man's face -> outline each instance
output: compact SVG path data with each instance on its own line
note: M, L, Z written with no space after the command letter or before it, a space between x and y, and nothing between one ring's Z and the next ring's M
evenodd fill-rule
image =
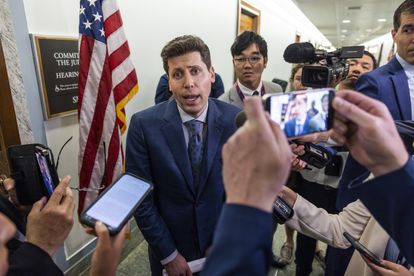
M302 76L302 68L299 68L297 72L295 73L293 81L293 89L296 91L301 90L305 90L308 88L304 86L303 85L301 80Z
M186 113L196 118L203 112L207 104L209 95L211 90L211 85L215 80L215 76L213 66L209 70L203 61L199 52L191 52L178 57L170 58L168 61L169 88L172 92L177 103Z
M305 120L307 113L307 96L304 94L298 94L294 100L292 107L292 111L291 112L293 117L298 119L301 120Z
M260 82L262 73L266 66L267 62L267 58L263 57L256 43L253 43L247 48L241 52L241 55L237 55L233 57L233 62L236 76L240 83L249 88L253 90L257 88ZM239 59L245 59L244 61L240 61Z
M373 70L374 68L374 64L372 58L368 55L364 54L362 58L350 59L348 60L350 65L348 74L347 79L354 83L356 82L360 75Z
M322 106L323 112L327 112L328 110L329 104L328 97L324 97L322 101Z
M397 45L397 52L400 57L410 64L414 65L414 14L406 13L402 13L400 19L401 23L398 31L392 30L392 35L394 40Z

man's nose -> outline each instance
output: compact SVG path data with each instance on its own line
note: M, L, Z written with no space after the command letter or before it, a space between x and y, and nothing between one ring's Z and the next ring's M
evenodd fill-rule
M194 77L190 74L191 73L187 71L187 72L184 73L184 84L185 88L190 88L194 86Z

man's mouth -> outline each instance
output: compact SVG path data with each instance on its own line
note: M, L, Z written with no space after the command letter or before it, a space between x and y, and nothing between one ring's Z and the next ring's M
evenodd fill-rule
M201 95L185 95L187 96L183 96L184 100L188 103L192 103L196 101L200 96Z

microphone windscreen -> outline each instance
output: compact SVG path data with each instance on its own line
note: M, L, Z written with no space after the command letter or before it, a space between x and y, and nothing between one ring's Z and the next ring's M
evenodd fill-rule
M242 111L238 113L235 118L235 123L238 129L239 128L244 124L247 119L246 115L244 111Z
M291 63L310 63L314 62L315 58L315 49L312 44L308 42L303 42L305 43L295 43L291 44L285 49L283 57L286 62Z

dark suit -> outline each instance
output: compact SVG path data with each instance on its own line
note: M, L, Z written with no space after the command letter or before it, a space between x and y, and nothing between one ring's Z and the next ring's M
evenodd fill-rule
M389 235L394 239L401 251L403 256L406 257L410 264L414 264L414 207L414 160L410 158L403 168L393 172L375 178L369 181L362 183L362 179L356 179L350 185L351 188Z
M310 123L311 118L308 116L307 116L302 129L301 133L297 135L295 134L296 122L296 118L290 120L285 123L284 129L283 129L286 135L287 136L289 137L298 136L304 133L309 133L311 132Z
M210 276L211 275L217 276L224 275L244 275L248 276L253 275L258 276L263 275L267 275L269 267L269 256L271 256L272 234L271 230L272 218L271 214L258 209L242 205L230 204L226 204L223 208L217 227L212 248L202 272L202 275Z
M411 120L411 107L410 94L408 84L407 77L402 67L395 56L389 63L370 72L364 74L360 76L356 84L356 91L359 91L366 95L381 101L387 106L394 120ZM338 193L336 206L339 211L353 201L357 200L358 196L353 190L348 189L348 185L355 179L361 176L367 177L369 172L350 155L348 156L338 187ZM333 248L328 254L326 261L327 265L326 276L342 274L345 271L353 253L352 247L346 250Z
M154 101L156 105L164 101L166 101L170 99L172 95L172 93L169 89L168 82L168 78L167 74L163 74L165 75L162 75L159 81L156 89L156 93ZM224 93L224 85L222 80L219 74L215 73L215 81L212 85L211 90L210 97L217 98Z
M221 147L236 129L234 118L240 110L233 106L210 98L208 106L204 152L198 189L194 186L188 152L183 132L182 123L175 100L165 102L133 115L127 139L126 158L126 171L130 172L149 180L154 184L154 192L140 206L135 214L137 223L149 245L149 253L151 268L154 274L159 274L162 267L160 261L166 258L176 250L189 261L203 257L207 248L211 245L214 229L222 207L224 196L224 190L222 180Z

